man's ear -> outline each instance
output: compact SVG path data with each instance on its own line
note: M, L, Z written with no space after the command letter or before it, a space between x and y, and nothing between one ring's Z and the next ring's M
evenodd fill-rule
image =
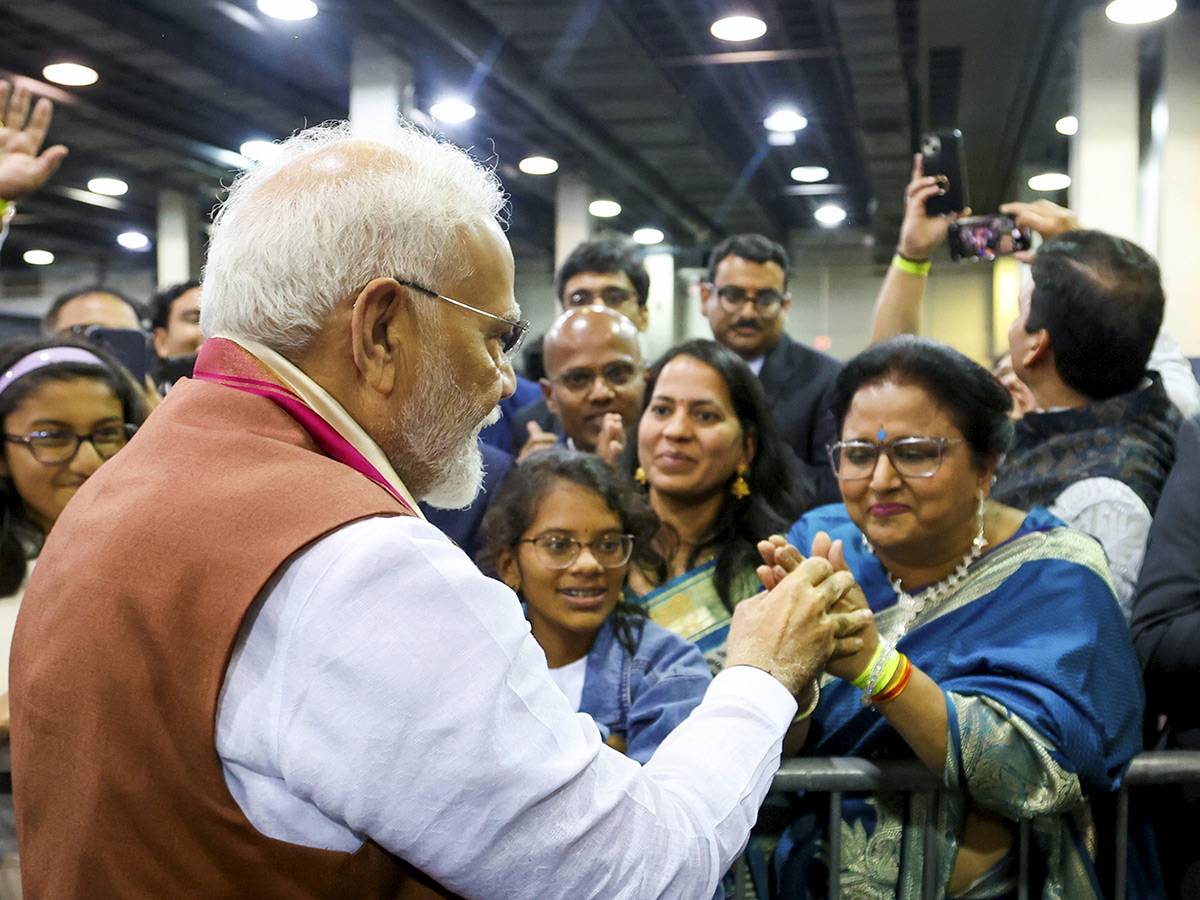
M701 309L702 313L707 317L709 314L709 308L715 297L715 293L712 285L706 281L702 281L699 285Z
M559 409L552 387L552 382L547 378L540 378L539 382L547 407L555 416L559 416Z
M155 327L153 330L153 342L156 354L161 358L166 358L166 347L168 336L168 330L161 327Z
M499 550L496 557L496 569L501 581L515 592L519 592L521 585L520 569L516 554L512 548L504 547Z
M354 300L351 317L351 343L354 362L364 382L378 393L388 395L396 388L398 372L407 365L409 354L415 349L410 341L401 342L398 338L401 334L414 335L411 300L406 289L391 278L377 278L368 283Z
M639 332L644 332L647 330L649 321L648 307L648 303L639 304L636 317L633 320L636 327Z
M1026 345L1023 350L1021 363L1023 368L1027 369L1042 365L1052 360L1053 353L1048 332L1045 328L1028 334Z

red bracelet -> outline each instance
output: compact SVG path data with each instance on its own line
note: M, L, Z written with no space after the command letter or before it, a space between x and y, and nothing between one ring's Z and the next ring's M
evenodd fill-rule
M872 701L877 704L885 703L895 699L905 690L911 678L914 668L907 656L902 656L902 668L900 674L890 688L876 696L872 697Z

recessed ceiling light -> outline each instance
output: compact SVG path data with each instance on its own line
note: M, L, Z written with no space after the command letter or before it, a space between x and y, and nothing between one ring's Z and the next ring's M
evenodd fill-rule
M764 119L763 124L769 131L778 132L794 132L805 129L808 120L793 109L778 109Z
M1064 135L1075 135L1078 131L1079 123L1077 117L1072 115L1068 115L1057 120L1055 124L1056 131Z
M119 245L126 249L134 251L144 251L150 248L150 239L143 233L136 231L128 231L122 233L117 236L117 241Z
M634 231L632 236L635 241L644 245L651 245L661 243L665 237L664 233L659 229L651 227L643 227Z
M752 40L762 37L767 31L767 27L764 21L754 16L744 15L735 15L725 17L714 22L710 28L711 33L719 39L732 42L740 42Z
M436 102L430 109L430 114L436 119L444 122L455 123L466 121L474 117L476 113L475 107L461 100L448 98Z
M1049 192L1063 190L1069 187L1072 179L1066 173L1048 172L1032 176L1028 181L1028 185L1032 190L1042 192Z
M1174 13L1177 7L1177 0L1113 0L1106 8L1105 12L1108 18L1116 23L1133 25L1149 23L1160 20Z
M833 227L841 223L846 219L847 215L846 211L840 206L831 204L818 207L813 214L815 219L822 225L826 227Z
M317 15L318 7L310 0L257 0L257 6L260 11L273 18L290 21L298 21L312 18Z
M42 73L48 81L67 86L85 86L93 84L98 80L98 74L94 69L80 64L70 63L57 63L45 66Z
M767 136L767 143L772 146L793 146L796 142L796 136L794 132L786 131L768 131Z
M600 199L592 201L589 205L588 210L592 216L600 218L611 218L620 215L622 208L618 202L607 199Z
M239 153L246 158L255 162L259 162L270 158L279 152L280 146L274 142L262 139L254 139L242 143L239 148Z
M25 263L32 265L42 266L52 264L55 259L54 254L48 251L39 249L32 249L25 252L22 257Z
M89 180L87 184L88 189L94 193L106 196L123 196L128 190L128 184L122 180L110 177L97 177Z
M524 158L518 163L518 167L521 172L532 175L547 175L552 174L558 170L559 166L558 162L552 158L537 155Z
M790 174L792 179L798 182L809 183L816 183L826 180L830 174L829 170L825 167L821 166L810 165L808 166L798 166L792 169Z

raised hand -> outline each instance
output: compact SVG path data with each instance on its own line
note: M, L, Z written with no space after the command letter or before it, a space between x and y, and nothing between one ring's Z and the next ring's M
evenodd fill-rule
M928 260L935 248L945 241L950 224L962 216L971 214L969 209L945 216L927 216L925 205L926 200L938 193L938 186L934 177L923 175L923 155L917 152L914 156L914 162L910 181L906 188L906 207L898 244L898 253L912 260Z
M529 437L516 458L516 462L520 464L536 453L554 446L558 441L557 435L552 432L545 431L535 422L530 421L526 426Z
M625 450L626 442L626 434L622 417L620 413L608 412L603 417L595 451L597 455L610 465L615 465Z
M1028 228L1037 233L1045 240L1067 231L1077 230L1083 227L1073 211L1044 199L1031 202L1008 202L1000 206L1000 211L1013 216L1017 225ZM1031 263L1037 254L1031 250L1018 252L1013 255L1022 262Z
M27 88L21 87L14 88L8 81L0 81L0 200L11 201L19 200L40 186L51 176L68 152L65 146L55 145L39 153L50 124L53 104L46 98L39 99L29 115L31 95Z

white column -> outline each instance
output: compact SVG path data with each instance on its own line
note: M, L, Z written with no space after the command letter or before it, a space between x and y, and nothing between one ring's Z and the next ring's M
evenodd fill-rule
M409 64L372 37L359 35L354 41L351 60L349 118L356 134L366 139L384 132L396 122L398 117L413 118L413 71Z
M644 261L650 277L650 285L647 305L648 319L647 331L642 335L642 347L644 358L648 361L654 360L674 344L680 337L676 328L676 284L674 255L669 247L660 246L647 252Z
M560 170L557 176L555 210L555 270L557 270L577 245L591 237L592 218L588 212L588 206L591 200L591 187L586 180L577 175L564 173Z
M1167 121L1161 168L1160 220L1158 253L1167 299L1165 326L1180 342L1187 356L1200 356L1200 270L1196 257L1197 215L1200 208L1200 57L1196 54L1200 43L1200 12L1180 10L1164 23L1166 31L1164 90Z
M179 283L197 277L200 269L201 255L198 216L193 202L188 194L176 190L162 189L157 194L157 285L164 286Z
M1076 84L1076 113L1080 127L1072 142L1070 204L1085 226L1135 240L1138 217L1139 110L1138 101L1138 29L1113 23L1106 18L1102 7L1085 9L1081 17L1081 39Z

